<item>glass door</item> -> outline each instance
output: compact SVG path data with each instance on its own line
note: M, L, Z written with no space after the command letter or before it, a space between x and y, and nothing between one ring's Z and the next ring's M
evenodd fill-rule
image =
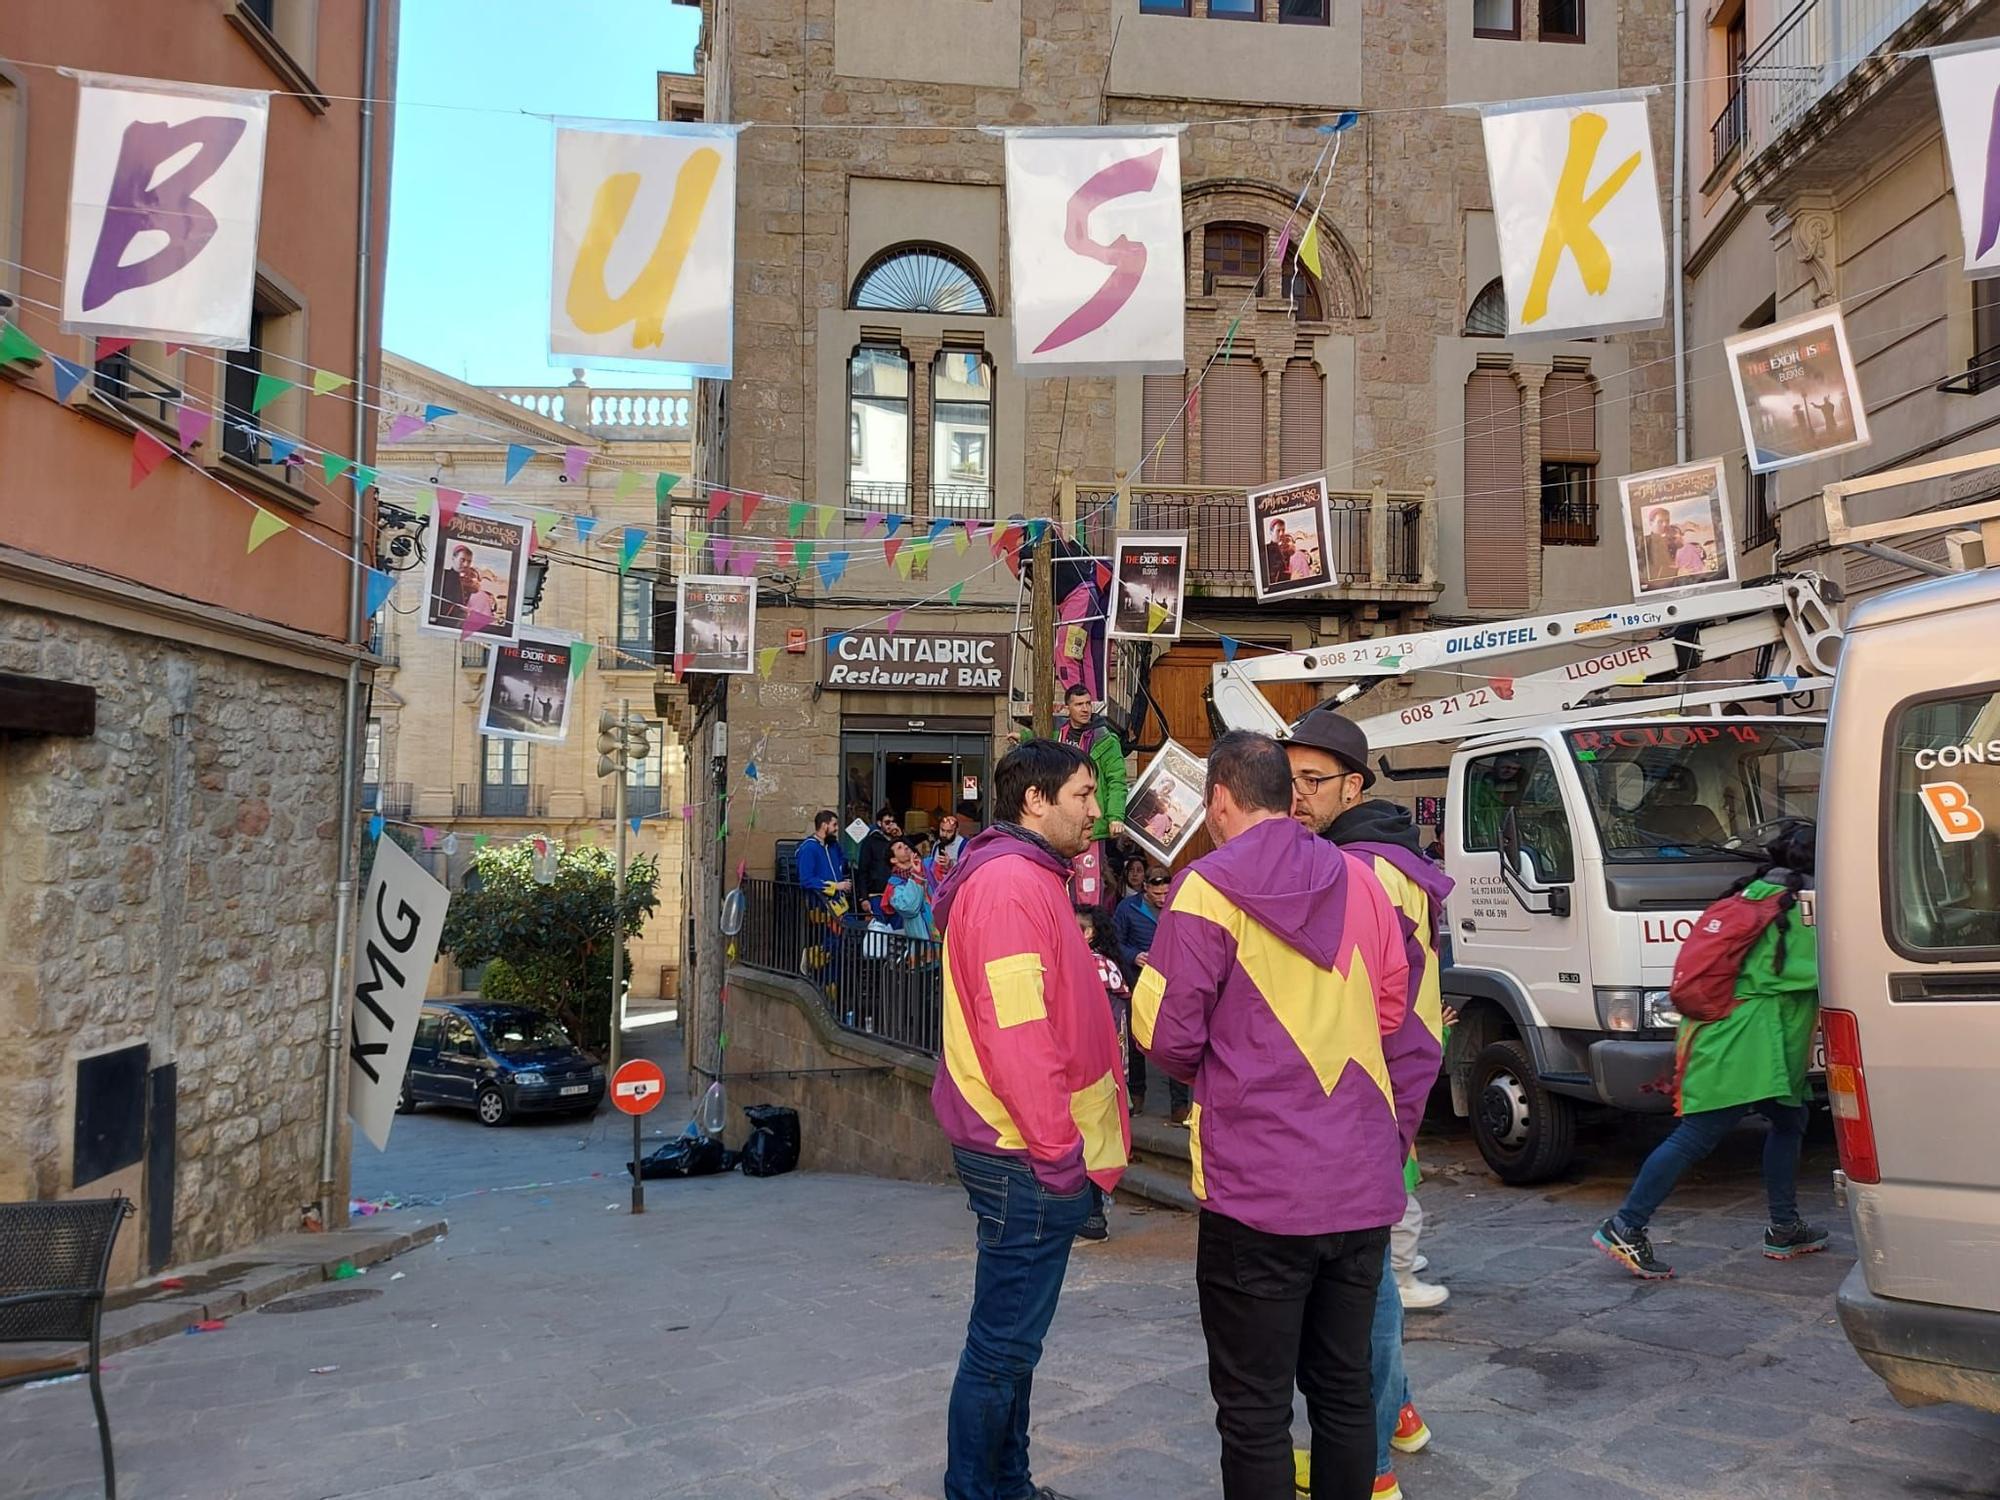
M872 823L878 809L887 804L894 810L907 832L930 832L945 811L969 810L982 827L987 820L990 806L989 766L990 738L979 735L911 732L903 733L846 732L842 738L844 820Z

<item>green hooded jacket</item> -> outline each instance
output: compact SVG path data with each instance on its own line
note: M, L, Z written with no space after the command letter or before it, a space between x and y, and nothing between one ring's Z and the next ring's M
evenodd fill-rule
M1806 1078L1819 1011L1816 930L1803 924L1796 908L1780 916L1755 940L1742 966L1734 990L1739 1003L1727 1017L1711 1022L1682 1021L1677 1042L1677 1112L1686 1115L1771 1099L1795 1105L1808 1098ZM1743 892L1752 900L1765 899L1782 888L1760 879ZM1785 935L1785 962L1774 971L1780 930Z

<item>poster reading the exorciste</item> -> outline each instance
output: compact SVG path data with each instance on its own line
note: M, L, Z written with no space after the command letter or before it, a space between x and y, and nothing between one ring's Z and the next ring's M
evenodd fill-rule
M1323 476L1309 481L1285 483L1249 492L1247 499L1250 519L1252 572L1259 600L1284 597L1324 587L1334 581L1328 494Z
M1805 463L1863 446L1869 442L1867 420L1839 308L1816 311L1779 325L1734 336L1725 341L1725 357L1731 372L1751 469L1763 472Z
M1134 785L1128 797L1125 821L1126 835L1163 864L1171 863L1202 823L1205 814L1204 797L1206 762L1175 742L1168 739Z
M566 737L572 694L571 639L543 631L523 629L517 642L499 645L492 651L479 726L481 733L489 737L559 743Z
M1635 599L1663 595L1703 585L1734 581L1737 572L1724 463L1716 459L1622 477L1620 490Z
M1114 551L1114 575L1107 633L1115 639L1176 639L1181 631L1188 540L1185 535L1124 536L1117 539Z
M519 603L533 523L462 504L449 517L439 516L433 522L426 570L427 592L418 627L428 632L488 641L514 641L519 635Z
M732 674L748 673L754 670L756 593L756 578L683 575L678 582L676 657L685 672Z
M268 106L267 93L100 75L80 77L67 225L61 325L64 332L154 339L179 344L238 349L250 343Z
M555 173L549 344L551 364L677 371L693 376L728 379L732 365L737 126L563 121L555 127Z
M1006 213L1016 364L1028 376L1181 371L1185 286L1178 126L1005 130Z
M1965 275L1976 278L2000 275L2000 141L1993 130L1996 96L2000 96L2000 44L1990 39L1929 52L1962 233Z
M1593 96L1588 104L1551 101L1483 106L1481 113L1510 335L1576 336L1660 325L1664 320L1668 262L1645 94Z

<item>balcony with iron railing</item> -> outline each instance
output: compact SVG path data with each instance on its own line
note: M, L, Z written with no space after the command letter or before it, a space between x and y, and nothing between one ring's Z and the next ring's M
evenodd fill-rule
M627 782L624 814L628 818L657 818L665 806L663 789L659 784L645 785ZM605 820L614 819L617 815L615 783L607 779L600 787L600 817Z
M736 961L751 968L806 981L833 1024L930 1057L941 1053L942 977L940 942L873 930L859 917L794 884L760 879L741 880L746 907Z
M459 644L459 658L461 667L470 670L484 670L487 664L488 648L484 642L468 640L462 640Z
M454 801L454 816L462 818L542 818L547 816L547 790L544 786L510 782L484 782L475 784L458 784Z
M628 635L616 637L599 637L593 655L593 660L599 671L604 673L625 672L651 672L655 668L657 655L653 636Z
M1190 596L1243 597L1255 593L1250 561L1254 535L1248 521L1246 490L1239 487L1138 484L1121 496L1126 479L1121 472L1111 486L1078 481L1076 495L1078 514L1086 518L1086 538L1093 551L1105 556L1118 533L1185 532L1190 538L1187 581ZM1438 594L1434 493L1377 490L1328 492L1332 530L1326 546L1336 584L1300 597L1303 604L1331 599L1391 599L1431 603Z
M387 821L404 821L411 817L413 806L413 783L404 781L381 783L378 789L378 801L375 808Z
M992 519L994 512L994 491L989 484L933 484L929 486L875 481L853 481L847 485L847 506L851 512L893 514L926 519ZM853 524L863 524L858 515Z

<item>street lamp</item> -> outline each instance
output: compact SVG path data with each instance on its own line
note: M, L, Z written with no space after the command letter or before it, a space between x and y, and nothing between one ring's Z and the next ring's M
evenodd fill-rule
M616 860L614 879L614 920L612 966L612 1019L608 1073L615 1073L619 1065L624 1017L624 953L623 908L626 861L626 791L629 768L635 763L642 763L650 753L650 736L645 722L631 714L629 700L622 700L620 713L601 709L598 724L598 777L615 776Z

